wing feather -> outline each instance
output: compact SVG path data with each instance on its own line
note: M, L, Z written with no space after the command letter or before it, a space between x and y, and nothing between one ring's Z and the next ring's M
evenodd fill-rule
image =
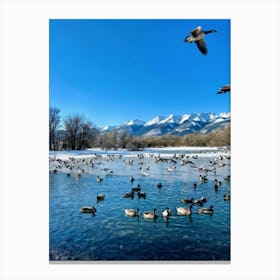
M204 56L205 55L208 53L208 52L206 44L204 40L205 39L199 39L201 40L195 41L195 42L198 48Z

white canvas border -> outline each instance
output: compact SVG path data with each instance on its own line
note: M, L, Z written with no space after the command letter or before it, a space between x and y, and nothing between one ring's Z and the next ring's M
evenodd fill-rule
M105 1L25 1L1 0L1 7L1 194L1 238L0 279L151 279L279 279L279 169L279 1ZM232 187L233 191L232 210L232 251L230 264L105 264L83 264L51 265L48 260L48 87L48 24L49 18L227 18L231 18L231 44L232 90L231 97L232 133Z

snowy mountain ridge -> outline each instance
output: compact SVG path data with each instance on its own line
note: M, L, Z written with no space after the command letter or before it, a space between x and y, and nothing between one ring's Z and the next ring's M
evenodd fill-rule
M221 129L230 123L231 116L230 112L223 112L218 114L212 113L197 113L185 114L179 115L171 114L166 117L161 116L157 116L152 119L148 121L144 121L137 119L132 120L128 121L121 125L117 126L113 126L107 125L101 129L101 133L108 132L114 129L120 132L127 132L134 136L158 136L166 134L176 135L180 135L180 136L195 132L205 134L215 130Z

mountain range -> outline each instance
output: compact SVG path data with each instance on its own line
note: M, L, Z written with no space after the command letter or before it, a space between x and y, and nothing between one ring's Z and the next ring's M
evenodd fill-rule
M187 114L177 115L171 114L167 117L161 116L157 116L151 120L147 121L143 121L138 119L128 121L121 125L117 126L105 126L101 129L101 133L110 132L108 131L116 130L119 132L127 132L134 136L159 136L167 134L183 136L184 135L196 132L204 134L223 128L230 123L230 119L231 117L230 113L222 113L218 114L212 113L193 113L191 114Z

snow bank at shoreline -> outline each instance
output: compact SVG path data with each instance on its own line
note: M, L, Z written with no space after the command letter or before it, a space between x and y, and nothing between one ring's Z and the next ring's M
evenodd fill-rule
M125 157L135 157L139 154L143 154L145 156L149 156L149 154L154 153L159 154L166 157L172 156L176 153L181 154L179 153L190 154L198 154L203 157L214 157L220 155L229 155L230 151L225 147L163 147L159 148L146 148L142 151L129 151L125 149L109 150L104 150L100 148L95 148L79 151L74 150L70 151L49 151L49 156L59 158L63 160L69 159L69 157L82 158L88 158L94 156L95 154L105 156L110 155L121 155Z
M184 146L180 147L169 147L151 148L145 148L144 151L154 150L158 150L167 151L165 150L172 151L219 151L217 150L221 151L222 150L227 151L227 148L225 147L191 147Z

